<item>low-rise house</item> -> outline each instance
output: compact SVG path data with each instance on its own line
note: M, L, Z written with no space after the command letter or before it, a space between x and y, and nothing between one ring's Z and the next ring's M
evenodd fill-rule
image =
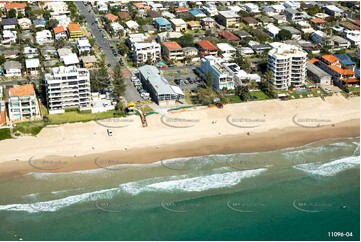
M128 20L130 21L125 22L125 24L130 31L138 31L140 26L139 25L138 23L132 20Z
M22 70L21 72L22 67L21 63L17 61L6 61L3 65L4 75L7 77L18 77L22 76Z
M149 25L143 25L142 28L143 31L149 33L147 34L152 34L156 33L157 29L152 25L148 24Z
M300 8L300 2L296 1L285 1L283 4L284 7L287 8L296 9Z
M236 53L236 48L235 48L231 45L227 43L218 43L217 46L221 53L222 58L227 61L231 60L234 56Z
M14 18L3 18L1 23L3 31L4 30L11 30L15 29L17 24L17 20Z
M340 26L341 26L349 30L360 30L360 26L358 26L354 24L349 22L343 21L344 22L340 22Z
M86 39L82 39L84 40L78 40L77 43L77 47L79 54L82 54L84 52L88 52L88 55L91 50L91 46L88 40Z
M149 34L146 34L141 33L137 34L128 34L128 39L125 41L129 48L131 48L134 43L150 42L151 40L151 38Z
M1 49L1 53L5 58L6 60L18 58L20 55L20 49L18 48L7 48L2 50Z
M176 15L172 13L171 13L168 11L162 11L161 15L163 15L161 16L169 19L173 19L176 18Z
M218 14L218 10L216 5L215 4L211 2L207 2L203 7L202 5L202 8L207 15L210 16L216 16Z
M286 17L288 21L295 22L303 21L304 19L304 14L300 12L299 11L292 8L286 8L284 12L284 14Z
M253 3L247 3L245 4L244 5L244 6L247 12L254 13L260 13L259 7L255 4Z
M112 22L116 21L118 18L117 16L112 14L113 13L109 13L104 16L104 17L107 21Z
M284 5L280 4L274 4L270 6L274 11L274 14L271 15L283 14L284 10L286 9Z
M242 55L245 56L250 57L248 56L253 56L255 53L252 48L248 47L241 47L239 50Z
M163 33L158 33L156 39L158 43L167 41L171 39L177 39L182 37L183 35L182 33L178 32L161 32Z
M246 17L241 20L247 25L252 27L258 25L258 21L255 19L251 17Z
M239 42L240 40L240 38L231 32L227 30L225 31L218 32L218 35L222 38L226 39L227 41L234 42Z
M199 55L202 56L209 56L207 55L217 56L218 50L218 48L212 44L209 40L202 40L197 43L197 47L199 51Z
M72 48L69 47L65 47L63 48L59 48L57 51L58 55L60 60L62 60L63 57L74 53L72 51Z
M23 3L11 2L12 3L8 3L4 5L4 9L5 9L7 13L12 9L15 9L18 15L18 13L23 13L21 14L25 15L25 9L27 5L27 3Z
M77 54L73 53L65 56L61 56L63 57L59 60L63 61L64 65L67 66L75 66L79 64L80 63L78 58Z
M17 86L8 89L7 93L8 98L7 100L8 104L8 108L9 120L13 121L34 120L40 118L40 111L33 84L25 84L27 85Z
M194 30L201 29L202 27L199 21L188 21L187 24L189 29Z
M337 35L331 37L331 41L332 41L334 45L334 49L341 49L350 48L351 46L351 45L350 41L347 40L339 36L335 36Z
M7 46L12 45L10 44L15 44L17 41L17 33L16 31L8 30L4 30L2 34L2 39L1 41L2 45Z
M232 11L219 11L217 20L219 23L220 24L228 28L229 27L236 27L239 25L240 21L240 16L236 13Z
M38 55L37 48L29 47L31 46L28 46L24 47L23 53L27 59L31 59L37 57Z
M118 14L119 19L123 21L130 20L131 18L130 14L128 12L124 11L120 11Z
M158 18L157 17L154 21L154 23L155 27L159 30L157 31L167 31L172 29L171 23L166 19L162 17Z
M356 63L346 54L335 54L334 56L339 59L339 61L341 64L343 68L347 68L352 70L355 71Z
M174 31L185 31L187 28L187 24L183 19L177 18L179 19L172 19L170 20L172 27Z
M327 34L323 32L318 30L311 34L311 40L316 43L322 45L327 45L331 46L333 45L333 41L332 40Z
M60 26L62 25L58 26L54 28L53 29L54 34L55 38L55 39L59 40L57 39L67 39L68 35L67 34L66 28L65 30L64 26Z
M311 19L310 20L311 24L316 28L320 30L325 29L326 27L326 23L328 22L323 19L319 18L313 18Z
M352 45L359 46L360 44L360 40L361 36L360 35L360 31L356 31L356 30L353 31L349 30L345 30L343 34L344 34L344 37L350 41Z
M269 25L265 26L265 32L269 34L268 35L272 38L275 38L278 34L280 30L280 29L273 24L267 24Z
M207 15L199 9L192 9L188 11L188 12L196 18L203 18L207 17Z
M241 40L247 38L252 38L252 35L246 31L244 30L240 30L237 32L236 33L239 37Z
M40 45L49 44L54 42L51 32L48 30L44 30L36 32L36 42Z
M332 5L328 5L324 7L325 13L330 15L334 17L339 17L343 16L344 12L344 10L337 7L338 6Z
M140 79L145 90L149 93L152 100L160 106L176 104L177 101L184 102L185 96L182 90L177 86L173 86L169 84L168 80L161 75L158 69L155 66L145 65L139 68Z
M74 39L78 39L84 36L83 32L82 32L78 23L73 23L69 24L67 28L68 28L68 34L69 38Z
M58 21L59 22L58 26L63 26L66 30L67 28L67 27L70 23L71 25L71 21L70 17L64 14L60 15L56 15L52 16L52 19L54 19Z
M273 23L274 21L275 20L267 16L263 15L260 16L257 17L257 19L262 23L258 23L258 25L264 25L264 26L270 23Z
M269 50L273 48L272 47L270 44L262 44L258 42L254 41L249 41L248 45L256 54L260 54L264 53L264 52Z
M321 85L321 86L325 85L329 85L331 84L332 76L327 73L312 63L311 62L307 62L307 75L309 79L313 81L316 85Z
M32 32L29 31L29 30L26 30L22 31L22 32L19 37L20 37L20 39L24 41L27 40L31 43L34 43L35 41L35 39L32 33Z
M34 21L33 19L33 24L35 28L37 28L44 29L46 25L46 20L42 19L35 19Z
M97 11L100 12L107 12L108 10L108 6L106 2L104 1L98 1L96 7Z
M280 24L286 23L288 22L285 15L275 14L277 15L273 15L272 17L275 21L275 23Z
M51 60L53 56L56 56L57 55L57 51L55 47L50 45L46 45L40 49L41 54L44 58L46 60Z
M89 55L87 56L81 56L80 58L80 62L83 68L91 69L97 66L98 61L97 60L95 56L93 55Z
M300 21L302 22L298 22L298 24L300 27L300 31L304 34L312 34L314 31L315 33L315 31L309 23L305 21Z
M18 23L20 27L22 30L26 30L30 29L30 28L32 24L31 20L27 18L20 18L19 20L18 18Z
M194 57L198 55L198 51L197 48L193 47L184 47L183 50L185 56L189 56Z
M39 59L35 58L31 58L33 59L26 59L25 62L26 73L29 75L38 75L39 73L40 62Z
M207 30L208 29L214 28L215 26L215 20L212 18L202 18L200 22L203 28Z
M183 49L177 42L173 41L169 42L163 42L162 45L162 49L163 55L165 60L169 61L173 60L177 61L185 59L184 58L184 54Z
M60 1L45 1L44 4L44 9L52 12L58 14L56 15L63 14L68 14L71 12L68 9L68 4L67 6L66 2Z
M302 38L302 32L299 30L291 26L283 26L285 27L280 27L283 29L289 31L292 35L292 39L299 40Z

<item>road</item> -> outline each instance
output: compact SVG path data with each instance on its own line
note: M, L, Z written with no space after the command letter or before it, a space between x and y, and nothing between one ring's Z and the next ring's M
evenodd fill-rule
M111 65L111 68L114 68L117 63L119 62L119 58L114 56L111 50L111 43L103 34L101 29L96 22L96 17L93 11L88 12L88 7L83 4L85 3L78 1L74 1L75 4L81 15L85 16L85 20L88 29L91 33L96 42L96 45L101 48L101 51L104 55L106 62ZM133 101L133 102L138 101L142 99L136 89L133 85L129 77L125 77L126 91L125 98L128 102ZM129 73L130 71L126 68L122 67L123 73ZM93 26L92 23L96 23Z

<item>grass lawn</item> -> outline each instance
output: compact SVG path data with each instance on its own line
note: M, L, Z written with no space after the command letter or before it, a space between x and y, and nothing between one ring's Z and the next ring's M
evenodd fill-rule
M239 96L235 95L231 95L226 97L228 98L230 103L238 103L242 102L242 101Z
M255 100L264 100L269 99L266 94L261 91L251 91L250 94L251 94L253 98L253 102Z
M154 112L154 110L150 107L147 105L145 105L139 108L144 114L145 114L149 112Z
M36 121L32 122L27 122L17 123L13 130L14 133L21 132L19 133L28 134L32 134L30 135L35 136L43 129L41 128L45 127L45 123L42 121Z
M192 93L188 90L184 90L185 96L185 101L188 102L186 103L191 105L194 104L194 96L192 96Z
M114 109L109 111L98 113L78 113L77 111L67 112L60 114L50 114L46 116L49 120L48 124L62 124L67 123L82 122L86 122L94 120L98 120L116 117L120 115L116 115Z
M0 129L0 140L10 139L11 138L10 129L6 128L2 129Z

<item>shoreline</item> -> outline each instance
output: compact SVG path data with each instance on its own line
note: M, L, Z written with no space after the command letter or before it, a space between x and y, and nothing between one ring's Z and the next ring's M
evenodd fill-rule
M137 148L126 150L114 150L101 153L89 154L75 157L57 156L50 156L39 159L43 161L46 160L53 163L43 166L38 164L39 158L34 157L34 159L26 161L10 161L0 163L0 181L15 178L32 172L41 173L56 173L98 169L107 169L107 167L118 165L146 164L168 159L181 158L221 154L263 152L291 148L295 148L332 139L355 138L360 137L360 120L356 119L338 123L334 126L328 126L317 128L317 130L311 129L289 127L284 129L277 129L271 130L265 133L254 133L249 136L247 134L222 136L209 139L203 139L175 144L166 145L159 147L149 147Z
M19 176L25 173L34 172L61 172L94 169L120 164L146 163L173 158L198 156L212 154L224 154L246 152L266 151L292 147L296 147L322 140L334 138L360 137L360 97L347 99L340 95L335 95L325 99L317 98L301 99L285 101L273 100L226 105L221 109L204 107L173 111L166 115L158 114L147 116L148 127L143 127L139 116L129 116L124 118L59 125L46 127L35 137L22 137L14 139L0 141L1 150L6 152L0 152L0 179L11 176ZM113 135L108 137L107 128L119 124L113 129ZM101 167L94 164L97 157L101 162Z

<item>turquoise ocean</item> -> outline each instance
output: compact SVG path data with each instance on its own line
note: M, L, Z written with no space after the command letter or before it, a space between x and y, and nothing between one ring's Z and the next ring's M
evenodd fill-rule
M60 173L33 172L17 178L0 183L0 240L49 240L349 240L360 241L360 141L356 138L323 141L299 147L266 152L227 154L163 160L152 164L140 165L124 164L105 169Z

